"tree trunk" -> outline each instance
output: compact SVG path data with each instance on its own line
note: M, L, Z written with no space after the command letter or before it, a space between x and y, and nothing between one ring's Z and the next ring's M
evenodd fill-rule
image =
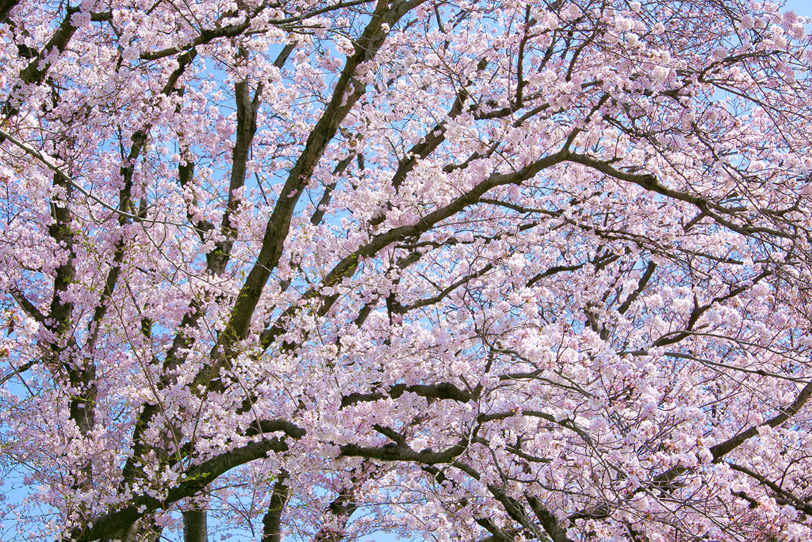
M195 509L191 509L183 512L183 524L184 542L208 542L207 529L207 518L205 510Z

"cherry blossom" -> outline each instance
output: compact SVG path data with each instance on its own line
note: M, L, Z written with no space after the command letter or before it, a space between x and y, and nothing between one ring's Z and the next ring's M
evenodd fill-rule
M360 540L382 530L417 540L523 541L800 541L812 539L811 415L812 377L812 180L812 49L803 18L770 4L732 1L340 0L146 2L142 0L11 0L0 4L0 322L0 465L6 498L0 502L3 537L23 540L125 541L171 539Z

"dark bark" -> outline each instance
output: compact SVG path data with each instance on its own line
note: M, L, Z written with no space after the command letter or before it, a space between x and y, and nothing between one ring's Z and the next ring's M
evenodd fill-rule
M281 471L275 483L268 509L263 519L263 533L261 542L282 542L282 532L281 519L286 505L289 498L289 488L286 484L287 474L283 471Z
M342 408L344 408L358 403L376 401L387 397L396 399L407 392L414 393L420 396L433 399L449 399L461 402L468 402L474 398L474 394L460 389L452 383L439 383L434 385L416 385L408 386L404 384L398 384L390 388L385 392L376 392L365 394L355 393L342 397L341 404Z
M129 528L142 518L159 509L165 510L171 505L182 499L197 495L206 487L223 474L235 468L250 462L267 456L268 452L282 452L288 450L285 442L276 438L272 438L253 442L220 455L193 467L186 471L178 484L168 491L164 499L160 500L148 494L134 495L125 507L94 518L86 523L86 527L73 530L69 537L75 542L88 542L106 538Z
M531 508L544 529L554 542L573 542L568 536L567 531L560 524L554 515L546 509L538 498L533 496L526 496L527 500Z
M227 198L226 210L223 215L220 228L223 239L217 242L214 249L207 256L207 271L214 275L219 275L224 272L230 258L232 248L237 232L231 225L230 220L239 203L235 193L244 186L247 172L247 166L253 139L257 129L256 118L260 102L261 86L256 91L252 100L250 96L250 87L246 81L235 82L235 94L237 109L237 117L236 140L232 154L232 161L231 174Z
M365 92L365 86L356 79L356 68L374 57L389 33L384 24L393 27L404 14L425 0L416 0L396 3L390 7L387 1L380 0L365 30L355 43L355 53L349 57L336 83L331 100L311 132L299 157L289 173L276 205L267 223L259 254L240 291L225 330L212 350L212 357L217 361L201 371L192 384L191 388L209 388L214 378L224 366L228 366L233 355L232 345L246 337L257 305L270 275L276 268L281 258L295 208L326 148L337 132L340 124Z
M31 62L20 72L20 80L25 85L37 85L42 84L48 71L52 65L51 58L51 53L55 50L60 53L64 51L77 28L72 23L72 16L79 11L79 7L68 7L64 17L49 40L39 53L27 48L22 56L31 58ZM19 111L20 104L8 97L0 109L0 118L6 120L16 115ZM5 22L11 9L17 4L17 0L0 0L0 23ZM16 85L9 96L17 95L23 85ZM0 135L0 144L4 141L4 137ZM2 10L8 8L3 17Z
M352 515L358 508L354 495L357 489L364 480L364 475L354 477L350 486L342 489L339 494L330 504L324 512L323 516L324 522L314 538L314 542L340 542L345 536L347 526Z
M5 23L9 15L11 10L19 3L19 0L0 0L0 23Z
M183 528L184 542L208 542L207 517L207 513L205 510L192 508L184 511L182 514L183 518Z

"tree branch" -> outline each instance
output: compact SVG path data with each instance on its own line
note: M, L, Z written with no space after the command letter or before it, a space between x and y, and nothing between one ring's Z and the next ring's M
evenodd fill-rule
M144 515L159 509L166 509L170 505L184 498L195 495L223 474L236 467L267 456L269 452L282 452L288 449L286 442L275 438L253 442L222 454L190 468L176 486L168 490L165 498L161 500L146 494L135 495L129 500L130 504L123 508L100 516L87 523L87 528L71 531L71 539L77 542L89 542L109 536L128 526Z

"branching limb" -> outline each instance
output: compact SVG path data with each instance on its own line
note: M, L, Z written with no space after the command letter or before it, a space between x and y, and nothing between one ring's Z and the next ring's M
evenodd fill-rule
M103 515L86 524L86 528L73 530L70 538L76 542L89 542L109 536L132 524L140 518L149 513L161 509L165 510L168 506L180 500L197 494L220 476L234 468L264 457L270 452L285 452L288 448L284 440L271 438L254 442L224 453L191 468L184 474L178 484L168 490L164 499L160 500L148 494L133 495L126 507Z

